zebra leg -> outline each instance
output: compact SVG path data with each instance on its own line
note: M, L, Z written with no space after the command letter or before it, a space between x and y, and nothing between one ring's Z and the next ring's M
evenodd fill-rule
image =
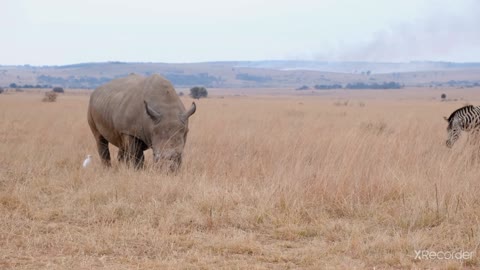
M476 128L472 130L468 139L469 144L473 146L480 146L480 129Z
M472 155L472 160L473 164L477 164L479 162L480 158L480 129L478 128L474 128L471 132L469 137L468 140L469 144L472 146L474 151Z

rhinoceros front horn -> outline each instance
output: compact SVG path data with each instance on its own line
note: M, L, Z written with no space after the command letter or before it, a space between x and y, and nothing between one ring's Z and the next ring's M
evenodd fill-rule
M195 102L192 102L192 104L190 108L184 115L185 118L187 119L192 115L194 114L196 110L196 106Z

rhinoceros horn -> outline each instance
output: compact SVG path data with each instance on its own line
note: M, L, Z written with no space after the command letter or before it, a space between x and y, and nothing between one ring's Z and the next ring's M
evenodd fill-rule
M185 113L183 116L186 120L187 119L192 115L194 114L196 110L196 106L195 102L192 102L192 104L189 110L186 112Z
M144 102L147 114L149 115L152 120L156 121L160 121L162 114L156 111L148 105L147 101L144 100Z

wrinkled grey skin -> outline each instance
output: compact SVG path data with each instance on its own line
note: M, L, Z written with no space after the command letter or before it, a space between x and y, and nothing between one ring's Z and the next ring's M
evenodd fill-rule
M180 167L182 160L182 154L186 141L188 130L188 119L197 110L194 102L188 112L179 98L170 82L158 75L154 75L147 77L133 74L126 77L113 80L97 88L91 95L88 111L88 122L97 144L98 151L103 164L107 166L111 164L108 143L112 144L119 148L118 160L132 164L137 168L143 167L144 159L143 151L152 148L155 163L162 161L161 164L165 165L173 172Z

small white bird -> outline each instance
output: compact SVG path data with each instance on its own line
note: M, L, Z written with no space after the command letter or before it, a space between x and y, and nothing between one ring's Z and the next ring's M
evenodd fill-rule
M87 157L83 162L83 168L86 168L91 162L91 155L87 155Z

